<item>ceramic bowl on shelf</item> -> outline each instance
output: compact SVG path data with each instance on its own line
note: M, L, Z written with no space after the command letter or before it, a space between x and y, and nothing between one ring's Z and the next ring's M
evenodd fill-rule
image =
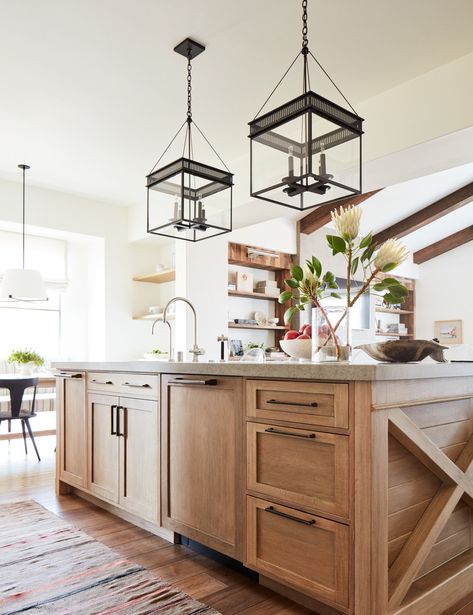
M294 339L292 340L280 340L279 344L284 352L293 358L308 360L311 360L312 354L312 339Z
M277 326L279 322L279 318L278 317L268 318L268 324L272 326Z

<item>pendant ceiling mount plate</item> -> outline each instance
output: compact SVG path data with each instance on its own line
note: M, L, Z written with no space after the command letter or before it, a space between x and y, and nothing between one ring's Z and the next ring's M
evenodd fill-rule
M179 54L183 56L192 60L205 50L206 47L190 38L186 38L180 43L174 47L174 51Z

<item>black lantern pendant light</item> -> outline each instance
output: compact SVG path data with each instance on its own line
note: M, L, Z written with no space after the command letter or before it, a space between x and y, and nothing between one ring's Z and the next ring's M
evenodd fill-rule
M148 233L181 239L194 242L232 231L232 197L233 175L192 118L192 71L191 61L206 49L200 44L188 38L174 48L174 51L187 58L187 115L186 119L147 177L147 229ZM194 159L193 125L204 142L205 147L209 148L222 164L224 169L218 168ZM185 127L185 133L181 156L166 165L157 167Z
M348 196L361 193L362 137L362 119L357 114L346 98L308 48L307 0L302 0L302 49L262 106L254 120L250 122L250 157L251 161L250 182L251 196L274 203L301 210L335 202ZM269 112L261 114L263 109L301 55L303 59L303 94ZM350 108L350 111L310 90L309 57L313 59L339 93Z

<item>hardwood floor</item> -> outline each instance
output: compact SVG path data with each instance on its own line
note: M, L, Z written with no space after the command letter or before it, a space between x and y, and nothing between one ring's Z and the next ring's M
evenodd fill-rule
M44 436L36 439L42 460L39 464L30 445L28 457L24 453L23 442L19 440L0 441L0 503L22 499L34 499L48 509L103 543L121 553L131 560L140 564L193 597L213 607L224 615L304 615L312 612L292 602L259 585L247 577L181 545L173 545L163 539L130 524L75 496L54 496L55 437Z

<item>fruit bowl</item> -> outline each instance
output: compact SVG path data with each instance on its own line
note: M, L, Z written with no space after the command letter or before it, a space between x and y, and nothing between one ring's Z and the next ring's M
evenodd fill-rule
M284 352L293 358L308 360L311 360L312 354L312 339L295 339L289 340L280 340L279 344Z

